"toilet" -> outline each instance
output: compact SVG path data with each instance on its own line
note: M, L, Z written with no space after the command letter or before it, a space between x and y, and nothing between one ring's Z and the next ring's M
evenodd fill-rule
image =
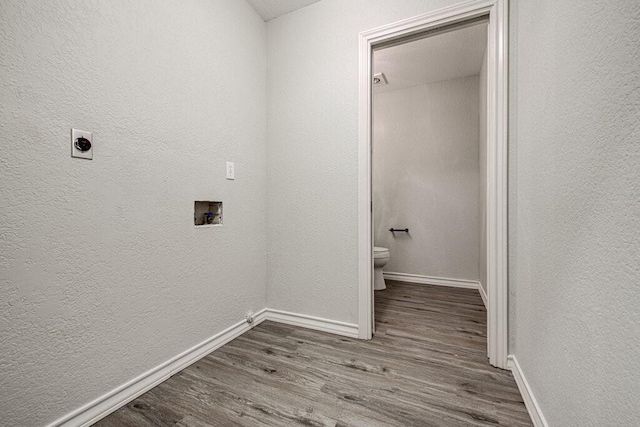
M386 289L385 281L382 273L383 268L387 263L389 259L390 255L388 249L383 247L374 247L374 290L382 290Z

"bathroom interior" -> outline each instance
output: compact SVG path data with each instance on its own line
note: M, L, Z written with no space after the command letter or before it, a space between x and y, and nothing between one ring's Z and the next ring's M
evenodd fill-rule
M379 310L378 300L390 287L402 285L417 287L433 285L477 289L486 307L486 245L487 119L487 21L459 26L435 33L417 36L375 49L373 55L373 107L372 177L375 311Z

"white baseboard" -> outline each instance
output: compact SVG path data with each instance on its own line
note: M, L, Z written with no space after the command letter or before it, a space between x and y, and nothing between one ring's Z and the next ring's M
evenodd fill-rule
M89 426L110 414L205 356L266 320L317 330L350 337L358 338L358 325L278 310L264 309L255 314L253 323L249 324L244 320L232 326L135 378L89 403L51 423L48 427L68 427Z
M486 309L488 303L487 296L479 281L463 279L444 278L412 274L392 272L382 272L385 279L401 281L411 283L432 285L462 288L473 289L477 289L480 293Z
M485 307L486 308L488 309L488 297L486 293L486 292L482 286L482 285L479 281L478 285L478 289L479 291Z
M435 277L412 274L392 272L383 272L384 278L391 280L395 280L412 283L433 285L474 289L478 289L479 285L479 282L470 280Z
M543 415L541 410L518 362L515 355L509 355L507 364L513 373L517 385L522 396L527 409L531 418L532 422L535 427L548 427L547 421Z
M51 423L48 427L65 427L88 426L103 418L190 365L225 344L247 331L264 320L264 309L255 315L253 324L249 325L243 320L163 363L76 410Z
M358 325L349 323L332 320L306 315L271 309L266 309L265 314L265 320L269 320L281 323L327 332L335 334L354 338L358 338Z

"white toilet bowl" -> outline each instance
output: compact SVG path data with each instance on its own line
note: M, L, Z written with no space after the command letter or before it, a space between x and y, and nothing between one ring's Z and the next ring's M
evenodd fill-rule
M386 289L386 286L382 271L384 266L386 265L388 261L390 256L388 248L378 247L374 247L374 290L382 290Z

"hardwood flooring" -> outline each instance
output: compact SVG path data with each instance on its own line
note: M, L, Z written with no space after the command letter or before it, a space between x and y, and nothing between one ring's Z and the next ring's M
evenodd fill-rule
M387 280L388 290L375 292L376 335L372 341L363 341L281 324L265 322L192 365L97 423L99 427L126 426L383 426L528 426L532 425L511 373L490 366L486 357L486 312L478 292L474 290L410 284Z

